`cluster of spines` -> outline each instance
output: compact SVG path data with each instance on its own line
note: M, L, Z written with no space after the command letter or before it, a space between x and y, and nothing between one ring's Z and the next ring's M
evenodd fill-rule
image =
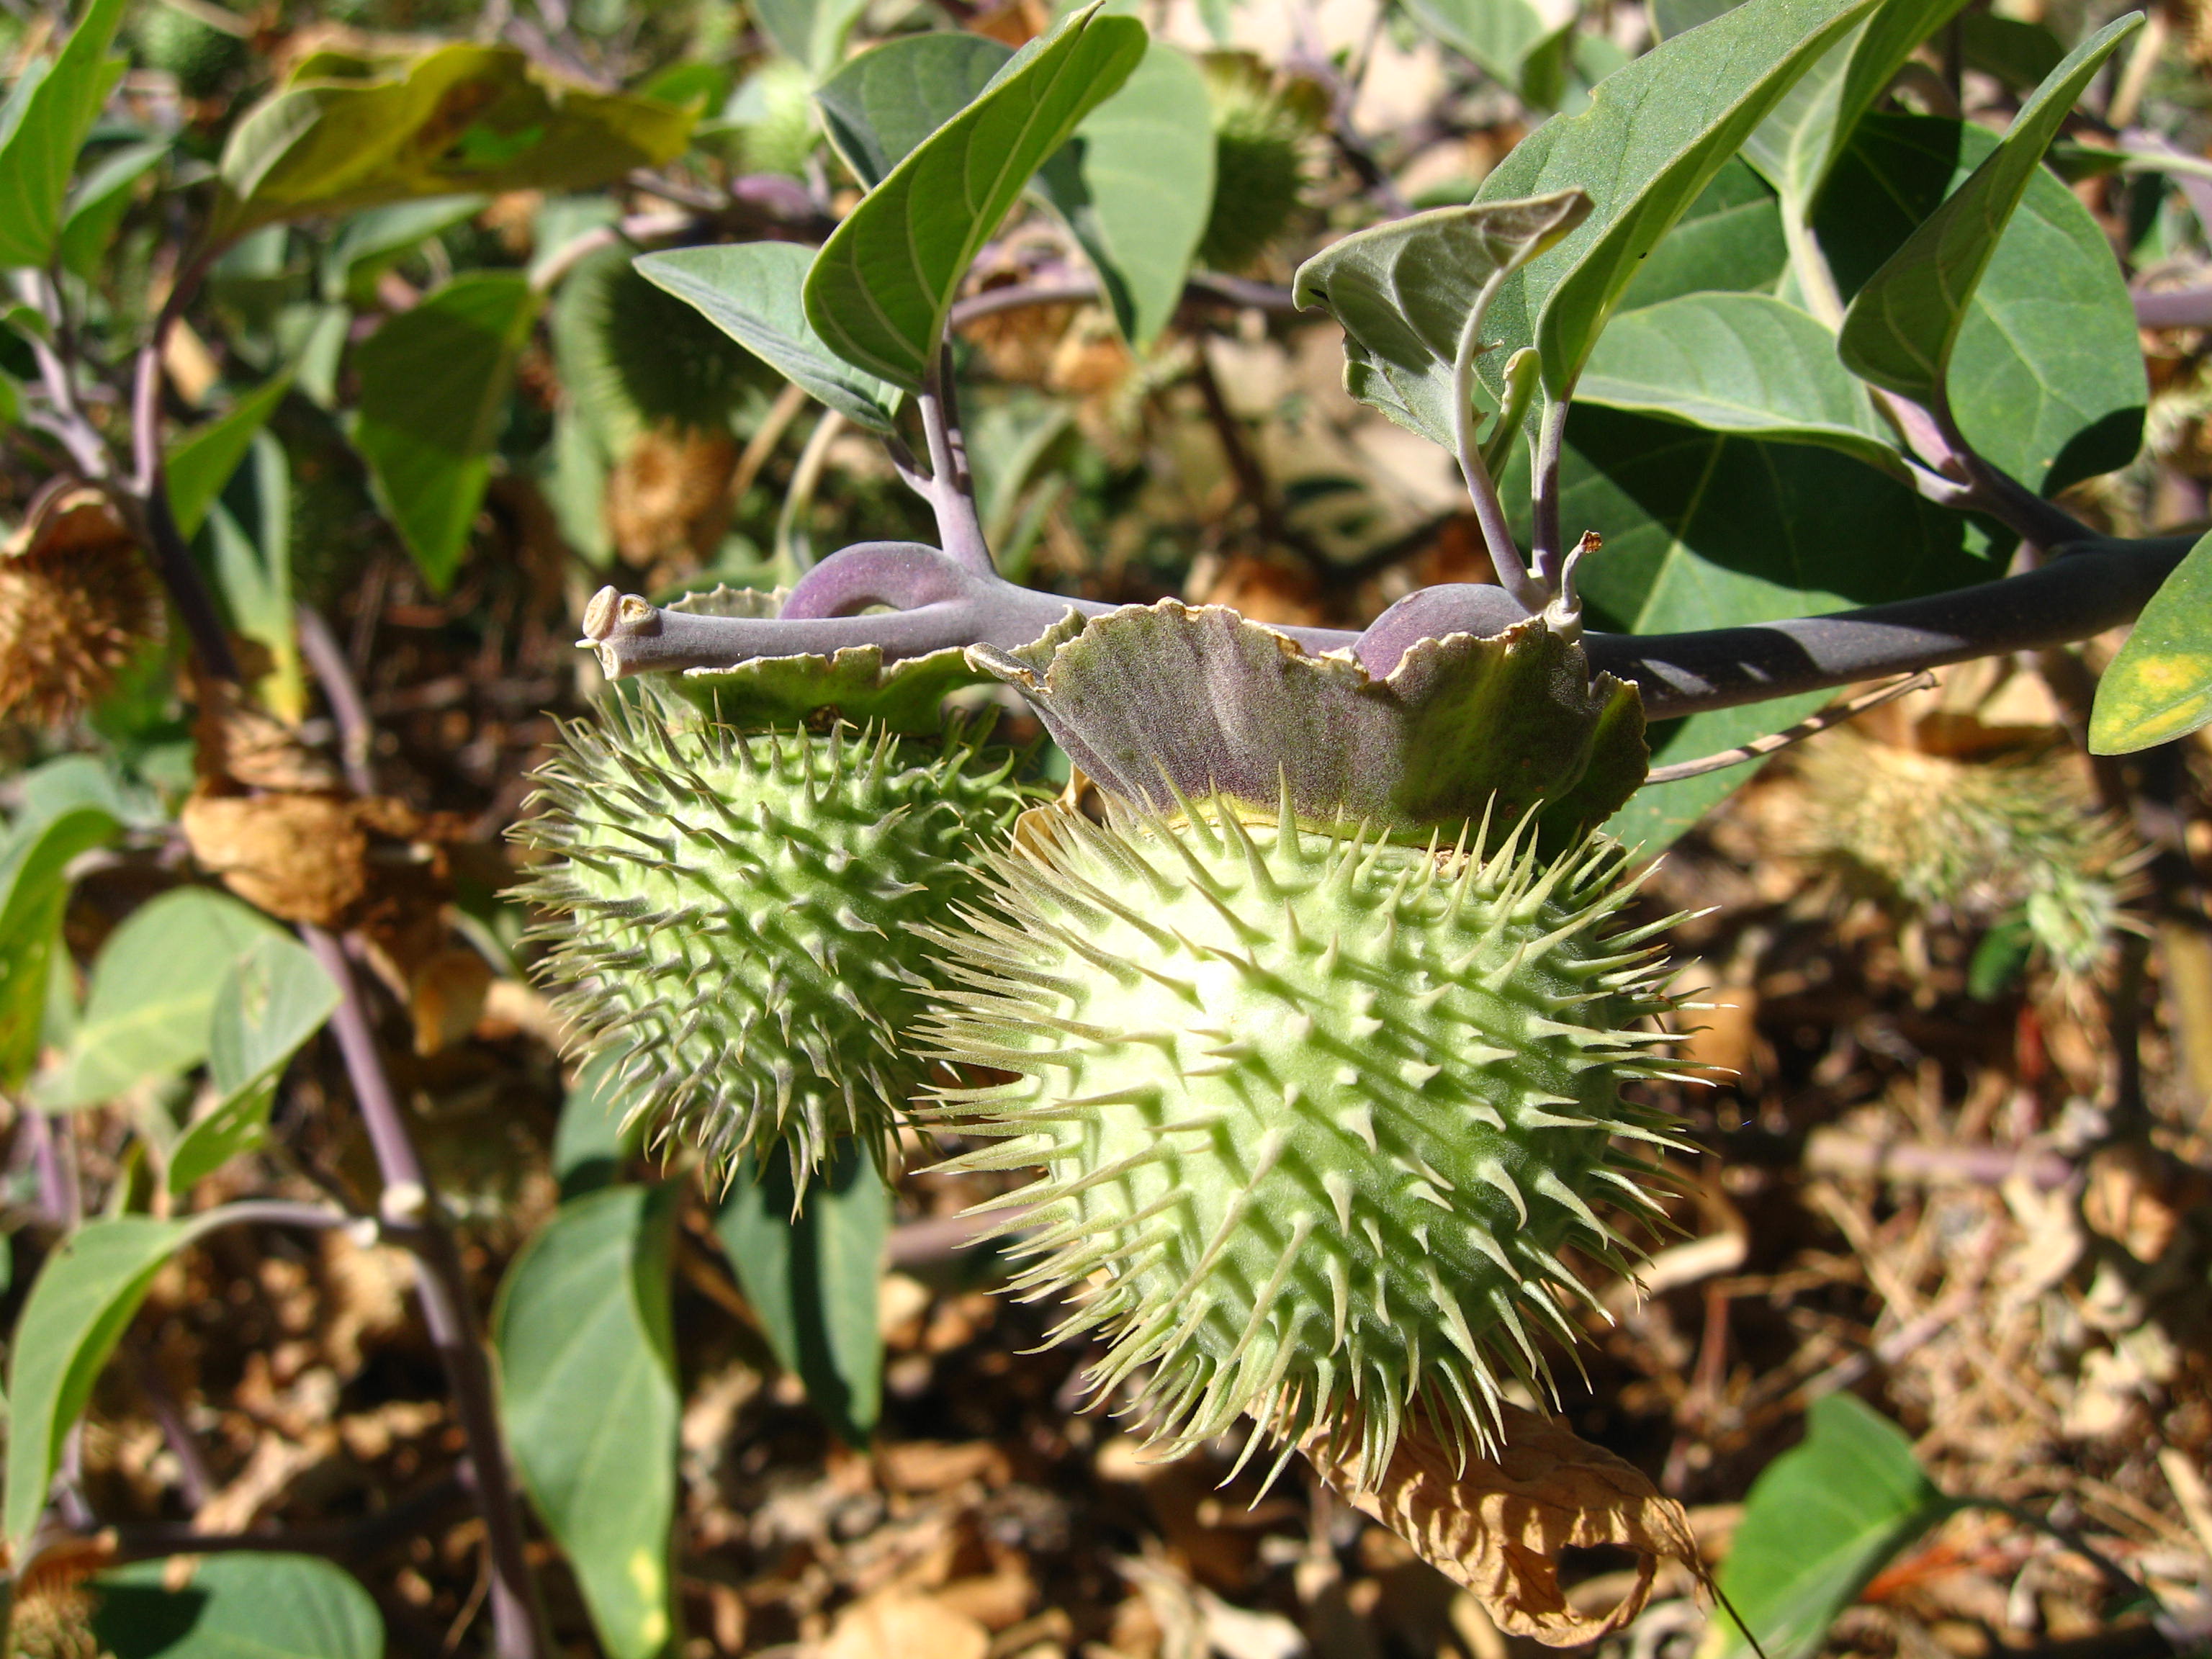
M819 1164L842 1135L858 1135L879 1161L889 1159L899 1113L924 1085L925 1065L904 1039L927 985L909 925L937 902L976 890L969 846L1010 812L1012 756L994 769L974 766L979 749L954 733L940 747L835 721L827 731L741 732L668 695L611 700L599 721L568 724L562 753L535 774L537 815L517 827L516 840L548 854L518 894L550 914L530 936L552 945L538 968L580 1050L623 1050L618 1086L659 1139L684 1139L726 1171L740 1154L786 1142L799 1171Z
M1678 1149L1664 1115L1619 1098L1620 1081L1676 1075L1657 1053L1670 1039L1644 1022L1670 1007L1648 939L1667 922L1597 939L1628 897L1620 848L1595 838L1559 860L1540 858L1520 829L1487 851L1488 828L1422 852L1349 833L1302 835L1286 803L1266 849L1228 805L1103 827L1057 813L992 866L993 906L964 911L963 933L938 935L949 983L930 1028L944 1059L1018 1073L1015 1083L938 1091L931 1115L944 1127L996 1140L942 1166L954 1170L1047 1167L1000 1226L1031 1262L1016 1283L1031 1297L1085 1291L1054 1339L1095 1328L1110 1345L1091 1384L1103 1395L1149 1367L1133 1407L1172 1449L1205 1440L1248 1410L1287 1449L1308 1431L1356 1426L1364 1470L1386 1463L1407 1410L1425 1409L1458 1444L1492 1442L1505 1377L1550 1393L1550 1374L1532 1325L1572 1346L1578 1336L1562 1296L1595 1299L1557 1253L1568 1242L1625 1275L1637 1254L1598 1212L1594 1198L1662 1222L1660 1170L1611 1146L1617 1139ZM1366 906L1381 922L1357 951L1401 971L1417 930L1440 937L1472 908L1521 934L1507 951L1479 936L1455 958L1412 969L1401 1008L1383 1011L1375 987L1361 984L1325 1008L1294 981L1348 979L1342 935L1316 936L1312 910ZM1085 979L1188 1010L1190 1024L1117 1030L1081 1017ZM1158 1050L1164 1063L1118 1088L1075 1094L1093 1059L1129 1044ZM1261 1064L1276 1005L1284 1040L1339 1061L1330 1079L1292 1081ZM1267 1012L1222 1020L1195 980L1208 962L1227 967ZM1191 1232L1192 1175L1210 1158L1213 1179L1237 1189L1202 1238ZM1522 1048L1484 1042L1497 1024L1467 1004L1509 998ZM1470 1309L1438 1270L1480 1261L1480 1299ZM1496 1099L1466 1086L1465 1067L1518 1068ZM1497 1150L1458 1156L1437 1134L1455 1128ZM1195 896L1206 929L1176 926L1177 903ZM1101 942L1116 927L1150 948L1118 953ZM1505 1158L1537 1136L1547 1156ZM1402 1201L1394 1217L1376 1195L1387 1184ZM1210 1344L1206 1326L1234 1308Z

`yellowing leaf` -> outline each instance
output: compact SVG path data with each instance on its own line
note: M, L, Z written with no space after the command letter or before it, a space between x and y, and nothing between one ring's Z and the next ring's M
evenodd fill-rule
M683 152L696 112L651 99L602 92L554 76L513 48L455 44L409 59L376 60L321 52L303 61L286 87L246 115L232 132L219 168L228 195L218 214L218 232L228 237L274 221L419 198L526 189L580 191L620 179L634 168L661 166Z
M2098 689L2090 724L2089 747L2099 754L2129 753L2178 738L2212 721L2212 535L2198 541L2143 610L2130 637L2107 669Z

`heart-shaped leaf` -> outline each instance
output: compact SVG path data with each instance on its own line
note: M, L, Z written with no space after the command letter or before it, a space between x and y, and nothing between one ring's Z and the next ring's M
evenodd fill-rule
M2103 64L2143 19L2133 13L2106 27L2069 55L2021 109L2002 143L1857 292L1844 319L1838 346L1844 362L1863 378L1932 409L1944 399L1952 356L1977 287L2058 128Z
M1071 143L1047 162L1037 180L1046 198L1068 223L1098 274L1123 336L1142 351L1173 317L1212 210L1215 185L1215 145L1204 77L1192 60L1175 46L1155 40L1121 88L1085 118Z
M958 286L982 242L995 231L1039 167L1061 146L1089 112L1120 88L1146 50L1145 27L1134 19L1103 15L1096 3L1073 14L1052 33L1024 49L988 89L901 161L830 237L814 262L804 290L806 316L815 331L845 362L908 390L919 390L930 368Z

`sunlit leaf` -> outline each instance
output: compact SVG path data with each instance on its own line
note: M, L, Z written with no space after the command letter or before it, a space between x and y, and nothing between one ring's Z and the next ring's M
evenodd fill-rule
M59 237L58 254L64 266L82 279L91 281L134 197L138 180L168 155L172 145L164 138L126 145L103 158L82 180L70 200Z
M1852 1395L1832 1393L1809 1407L1808 1439L1771 1462L1754 1482L1720 1577L1720 1587L1758 1638L1768 1659L1806 1659L1818 1650L1829 1626L1886 1563L1958 1506L1927 1480L1902 1432ZM1731 1659L1751 1651L1731 1621L1714 1620L1700 1659Z
M848 33L866 6L866 0L750 0L750 8L777 49L818 76L827 72L841 58Z
M82 1022L59 1070L33 1084L33 1099L50 1110L102 1103L144 1080L177 1075L208 1058L212 1012L219 988L234 963L257 942L276 934L275 924L236 900L207 888L183 887L161 895L135 910L108 938L94 963Z
M1048 161L1038 177L1044 196L1068 223L1097 272L1118 325L1133 345L1145 350L1174 316L1212 207L1215 180L1215 144L1204 77L1191 59L1176 47L1155 40L1122 87L1081 122L1071 143Z
M67 807L49 817L33 816L28 806L0 848L0 1087L18 1088L37 1059L63 914L68 900L67 867L78 855L113 839L122 830L116 815L106 806L89 805Z
M184 1192L225 1162L264 1143L276 1079L294 1054L319 1029L338 1006L340 990L309 951L287 937L272 933L258 940L232 963L216 994L210 1020L208 1060L210 1079L220 1097L211 1109L189 1124L167 1152L167 1182L172 1192Z
M33 1285L12 1336L8 1388L10 1413L5 1483L4 1528L18 1563L42 1513L64 1438L83 1409L97 1376L139 1306L155 1273L172 1255L193 1240L231 1219L227 1210L215 1209L181 1221L134 1216L88 1222L50 1254Z
M676 1492L679 1395L671 1330L669 1260L680 1188L617 1187L568 1202L538 1234L510 1268L495 1315L502 1423L530 1498L573 1566L603 1646L616 1659L655 1659L674 1634L671 1544Z
M188 1584L172 1587L175 1562L156 1559L111 1569L92 1581L97 1601L92 1632L115 1659L382 1659L386 1650L383 1622L371 1595L345 1571L319 1557L241 1550L205 1556L192 1568Z
M1708 428L1832 447L1902 477L1904 467L1864 390L1836 361L1833 334L1808 314L1773 297L1754 294L1703 293L1620 314L1601 339L1577 391L1577 402L1641 411Z
M355 353L361 399L352 441L368 463L383 506L426 577L439 592L447 588L459 565L489 476L489 457L504 420L516 359L537 318L541 297L520 274L485 270L458 276L407 311L388 319Z
M1953 413L1969 443L1986 459L2045 494L2126 464L2136 453L2148 392L2145 368L2126 284L2103 228L2059 179L2037 167L1966 306L1952 356L1948 388ZM1995 149L1996 137L1974 124L1885 113L1868 117L1832 177L1815 217L1821 245L1844 296L1854 295L1913 233L1913 228Z
M164 469L172 513L181 534L188 539L198 531L209 510L246 455L255 434L262 429L291 386L289 374L277 374L242 397L226 413L181 436L170 449Z
M107 55L125 8L125 0L92 0L58 56L25 68L0 111L0 266L45 268L54 256L64 198L80 151L124 65Z
M1545 389L1555 398L1571 390L1601 327L1644 257L1696 199L1791 84L1875 0L1749 0L1705 26L1668 40L1594 88L1590 107L1577 116L1553 118L1521 143L1482 183L1478 203L1525 198L1567 188L1582 188L1594 201L1589 216L1571 234L1504 284L1486 334L1501 344L1481 360L1491 384L1512 351L1533 343L1540 350Z
M880 1412L882 1350L876 1307L890 1212L890 1194L872 1161L848 1141L832 1163L806 1183L804 1208L794 1215L794 1188L787 1158L779 1151L763 1173L748 1158L740 1164L714 1224L726 1254L780 1361L805 1383L812 1406L849 1444L866 1444Z
M818 253L805 288L805 314L817 334L844 361L908 390L919 390L938 346L957 286L984 240L994 233L1033 175L1091 111L1120 88L1146 50L1146 30L1134 19L1101 15L1096 4L1070 15L1054 32L1024 49L988 90L903 159L839 226Z
M2022 106L2000 144L1856 293L1844 318L1838 347L1844 363L1864 379L1933 409L1945 396L1953 352L1976 289L2058 128L2104 63L2142 20L2138 13L2112 23L2075 50Z
M232 130L219 167L226 193L216 228L227 238L269 222L419 198L531 189L577 191L617 180L635 168L662 166L682 153L695 118L691 109L609 92L561 78L511 47L451 43L410 59L372 59L325 51L299 64L285 87L246 114Z
M1786 211L1802 220L1861 119L1878 101L1914 49L1960 10L1964 0L1886 0L1843 37L1795 84L1746 142L1743 155L1781 192Z
M763 241L684 248L641 256L635 262L639 271L660 288L692 305L716 326L830 407L868 429L888 432L900 399L899 388L854 368L830 350L808 322L801 295L811 259L808 251L794 244Z
M2212 721L2212 535L2199 541L2141 613L2130 636L2101 678L2095 696L2088 745L2100 754L2130 753L2179 738Z
M1407 10L1421 27L1446 46L1472 61L1494 81L1514 90L1535 108L1556 107L1564 88L1565 47L1575 29L1571 18L1564 27L1549 23L1528 0L1407 0Z

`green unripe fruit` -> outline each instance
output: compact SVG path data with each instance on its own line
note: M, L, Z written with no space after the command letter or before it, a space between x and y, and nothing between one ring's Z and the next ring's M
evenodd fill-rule
M1313 125L1291 101L1273 91L1267 74L1241 56L1220 54L1206 64L1215 137L1216 183L1212 210L1197 252L1202 264L1231 272L1247 268L1284 234L1302 204L1307 181L1304 149Z
M1148 816L1103 829L1058 809L1026 815L1012 852L993 864L994 908L941 941L961 991L943 993L929 1032L946 1059L1018 1074L1015 1081L939 1093L939 1125L994 1140L946 1167L1047 1169L1006 1202L1037 1206L1006 1225L1027 1228L1025 1286L1084 1294L1062 1331L1097 1328L1112 1347L1093 1382L1102 1392L1149 1364L1141 1410L1176 1447L1206 1438L1248 1411L1287 1447L1310 1429L1357 1419L1363 1467L1380 1471L1411 1409L1480 1442L1494 1437L1504 1377L1549 1387L1537 1332L1575 1340L1566 1299L1588 1294L1560 1258L1569 1245L1625 1272L1626 1249L1601 1213L1606 1205L1649 1206L1650 1167L1613 1149L1615 1137L1670 1146L1667 1118L1622 1098L1624 1082L1665 1073L1653 1017L1669 1006L1644 930L1620 933L1622 851L1600 837L1547 859L1517 833L1491 849L1410 846L1244 821L1218 803L1170 822Z
M798 1171L818 1164L840 1137L854 1133L883 1158L903 1105L925 1086L925 1065L908 1041L927 981L927 948L914 930L981 896L968 857L1019 805L1005 750L993 762L960 740L938 744L833 723L828 731L739 732L667 693L647 692L640 701L611 700L598 721L569 726L561 753L538 774L539 812L514 832L520 843L550 854L522 895L554 914L542 934L555 942L541 969L584 1048L623 1052L623 1087L633 1107L720 1164L787 1143Z
M724 429L754 369L754 360L691 307L655 286L633 268L628 252L611 248L585 261L566 279L555 313L552 329L559 377L608 453L620 459L648 429L666 422L685 428Z

